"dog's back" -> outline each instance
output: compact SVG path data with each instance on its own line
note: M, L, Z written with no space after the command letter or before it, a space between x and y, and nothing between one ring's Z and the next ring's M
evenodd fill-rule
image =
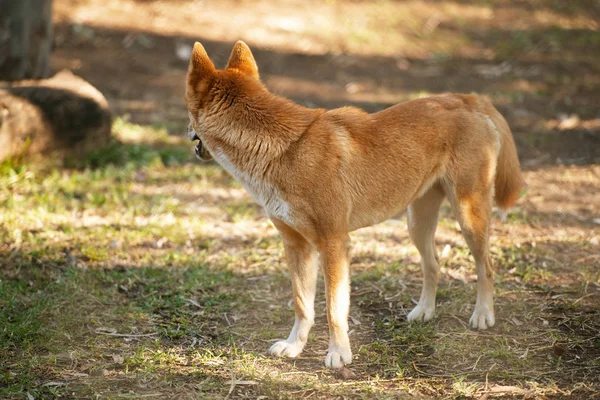
M321 177L339 175L341 188L331 187L332 178L320 180L328 183L327 191L318 190L318 197L322 199L331 191L331 198L322 202L326 205L339 203L341 198L350 206L350 228L354 229L382 221L402 210L411 202L425 193L432 185L442 182L452 183L454 190L461 192L470 191L473 184L482 184L485 179L494 179L494 197L498 206L504 210L513 204L518 197L522 182L516 149L508 124L488 100L474 95L450 94L404 102L374 114L368 114L356 108L346 107L323 113L307 134L310 150L303 150L314 159L320 153L324 158L315 164ZM316 180L310 179L313 188ZM301 169L307 170L305 163Z

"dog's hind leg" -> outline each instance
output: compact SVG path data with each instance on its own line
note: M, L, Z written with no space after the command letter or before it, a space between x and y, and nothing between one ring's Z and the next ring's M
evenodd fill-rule
M301 353L307 341L309 332L314 323L314 302L316 290L318 267L317 262L318 254L316 248L297 232L280 221L272 219L282 236L286 255L288 262L292 285L293 298L295 313L295 322L288 339L277 342L271 346L269 353L276 356L296 357Z
M438 184L431 188L421 197L413 201L408 208L408 226L411 239L417 248L421 256L421 260L423 276L423 285L419 302L415 308L408 314L407 319L410 321L426 321L431 319L434 314L439 268L437 257L435 250L435 242L434 237L438 221L438 214L440 206L445 196L443 190Z
M477 285L477 296L475 308L469 323L474 329L486 329L495 325L494 302L494 272L488 252L489 240L489 229L492 211L492 183L481 180L476 184L472 186L470 191L461 193L455 190L451 193L450 187L446 191L460 225L464 237L475 261L478 280Z

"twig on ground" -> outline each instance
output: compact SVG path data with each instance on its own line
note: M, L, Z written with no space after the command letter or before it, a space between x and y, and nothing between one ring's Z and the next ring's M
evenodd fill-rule
M104 331L100 328L95 330L95 333L103 335L119 337L146 337L155 336L159 334L158 332L154 332L145 334L122 334L114 332L106 331Z

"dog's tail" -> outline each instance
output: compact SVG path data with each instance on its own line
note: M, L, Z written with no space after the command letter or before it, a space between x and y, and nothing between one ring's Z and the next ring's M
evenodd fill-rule
M495 202L500 209L505 210L512 206L518 200L523 183L519 161L514 140L509 125L500 113L492 106L490 116L500 132L500 143L501 147L497 162L495 181L495 193L494 198Z

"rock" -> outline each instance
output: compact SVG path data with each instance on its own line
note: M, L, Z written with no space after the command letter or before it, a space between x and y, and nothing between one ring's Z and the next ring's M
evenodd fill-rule
M104 147L110 141L112 120L107 101L101 93L89 83L68 71L62 71L50 79L14 82L10 85L0 86L0 162L12 157L51 156L57 160L67 164L79 159L89 151Z

